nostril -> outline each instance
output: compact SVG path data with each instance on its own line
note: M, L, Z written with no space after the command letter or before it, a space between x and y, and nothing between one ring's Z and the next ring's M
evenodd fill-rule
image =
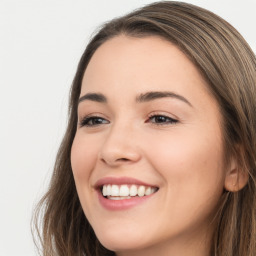
M106 163L105 159L101 158L101 161L105 163Z
M115 162L111 163L113 164L120 162L118 163L123 162L129 162L130 160L126 158L119 158L113 161ZM100 158L102 159L100 160L106 164L112 164L104 159L105 158Z
M120 158L115 161L122 161L126 162L130 160L126 158Z

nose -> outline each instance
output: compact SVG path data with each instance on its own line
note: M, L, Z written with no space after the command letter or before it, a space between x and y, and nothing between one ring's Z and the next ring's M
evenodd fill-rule
M109 130L105 137L104 142L99 153L99 157L101 161L108 165L112 167L117 167L121 165L138 162L141 158L141 154L138 146L138 142L135 129L131 127L125 126L127 127L115 125Z

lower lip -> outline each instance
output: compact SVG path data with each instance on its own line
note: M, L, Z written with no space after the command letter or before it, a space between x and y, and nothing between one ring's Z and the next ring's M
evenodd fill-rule
M155 193L152 194L147 196L139 197L138 196L130 198L131 199L114 200L108 199L103 196L101 192L101 191L98 190L98 196L100 204L106 209L109 210L125 210L139 205L145 202L152 197Z

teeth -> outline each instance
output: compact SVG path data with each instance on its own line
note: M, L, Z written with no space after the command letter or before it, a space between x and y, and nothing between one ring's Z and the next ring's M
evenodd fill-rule
M103 186L103 188L102 192L103 196L107 196L107 186Z
M143 196L147 196L156 192L158 188L154 187L148 187L141 185L142 186L132 185L129 186L124 184L120 186L118 185L113 185L107 184L109 185L103 185L102 192L103 196L107 196L109 199L116 200L128 199L131 197L137 196L141 197Z
M119 196L129 196L130 193L129 188L127 185L121 185L119 193Z
M152 189L151 187L147 187L145 191L145 195L150 195L152 192L151 193Z
M120 196L119 191L119 187L116 185L112 185L112 189L111 196Z
M136 185L132 185L130 188L130 196L136 196L137 194L137 186Z
M132 198L129 196L124 196L116 197L118 196L113 197L109 196L108 199L115 200L119 200L128 199Z
M158 188L154 187L152 188L151 189L151 194L156 192L158 190L156 189Z
M145 195L145 186L139 186L138 191L138 196L141 197Z
M107 194L105 195L110 196L111 196L112 192L112 186L111 185L107 185Z

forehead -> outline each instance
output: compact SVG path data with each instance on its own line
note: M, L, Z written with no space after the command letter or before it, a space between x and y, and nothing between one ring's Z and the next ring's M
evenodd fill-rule
M106 42L97 49L88 65L83 77L81 95L90 92L99 92L108 94L115 91L121 95L124 91L128 94L131 91L141 93L148 91L171 90L176 92L185 96L191 94L191 92L196 92L203 95L209 94L207 89L208 85L194 64L190 61L186 55L170 42L157 36L138 38L121 35L113 38Z

